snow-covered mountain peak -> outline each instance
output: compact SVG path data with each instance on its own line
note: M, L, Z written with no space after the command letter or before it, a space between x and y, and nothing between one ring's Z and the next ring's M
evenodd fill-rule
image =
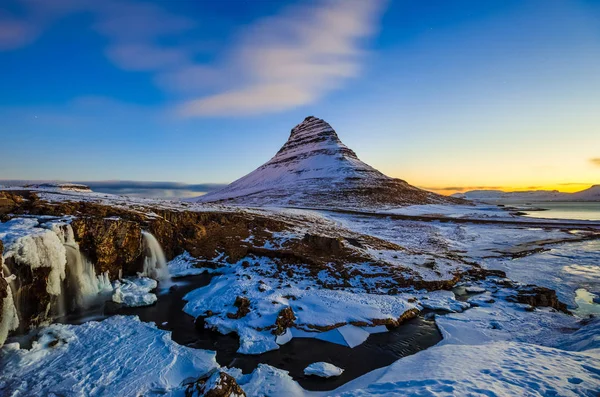
M209 202L224 202L247 205L272 205L317 207L373 207L457 201L418 189L399 179L389 177L360 160L354 152L342 143L334 129L325 121L310 115L293 128L287 141L273 158L252 172L220 190L200 197L198 201Z
M356 154L342 143L334 129L328 123L323 120L313 116L309 116L291 130L290 136L288 140L269 163L273 162L282 161L299 156L304 157L308 157L316 155L324 155L344 157L350 158L354 160L358 160Z

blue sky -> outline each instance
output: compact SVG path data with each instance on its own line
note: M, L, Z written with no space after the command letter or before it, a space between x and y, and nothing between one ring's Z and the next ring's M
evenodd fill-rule
M388 174L419 186L449 192L473 187L578 189L600 181L600 15L600 2L587 0L353 1L165 1L7 0L0 11L0 179L127 180L225 183L234 180L268 160L286 140L291 128L309 114L326 119L363 160Z

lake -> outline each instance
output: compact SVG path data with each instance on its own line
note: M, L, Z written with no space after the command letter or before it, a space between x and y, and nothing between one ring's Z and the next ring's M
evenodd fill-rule
M600 220L600 202L527 202L528 206L546 209L545 211L529 211L523 210L529 217L542 218L576 219L579 220Z

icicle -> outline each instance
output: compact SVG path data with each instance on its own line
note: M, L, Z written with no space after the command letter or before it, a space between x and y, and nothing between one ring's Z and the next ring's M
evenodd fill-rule
M158 280L165 280L170 278L165 256L163 251L159 243L151 233L142 230L142 234L146 248L146 256L144 260L143 275Z

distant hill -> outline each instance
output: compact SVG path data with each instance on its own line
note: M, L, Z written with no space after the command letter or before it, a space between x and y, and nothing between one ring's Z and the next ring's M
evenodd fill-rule
M249 174L235 181L223 189L209 193L199 198L198 202L219 202L231 204L253 206L290 206L328 208L369 208L394 207L416 204L445 203L462 203L462 200L440 195L414 187L403 180L389 177L360 160L355 152L342 143L334 129L324 120L310 116L292 129L288 140L272 159Z
M585 201L589 202L600 201L600 185L594 185L589 188L575 193L563 193L556 190L542 190L515 192L506 192L498 190L475 190L462 193L456 193L451 197L461 198L474 201L511 201L515 202L530 201L534 202L547 201Z

